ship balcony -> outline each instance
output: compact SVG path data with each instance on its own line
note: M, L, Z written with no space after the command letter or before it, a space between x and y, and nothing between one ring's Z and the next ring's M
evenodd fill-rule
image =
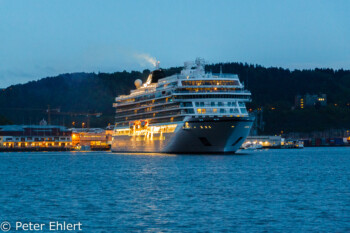
M217 79L221 78L225 78L234 79L238 80L238 75L236 74L218 73L212 73L212 77L215 78L219 78Z
M135 111L135 110L126 111L126 112L117 113L117 117L128 116L139 115L149 113L155 113L170 110L176 109L180 108L180 105L175 103L175 105L161 105L157 107L155 107L149 111L147 111L147 108L144 108L140 110Z
M251 101L251 94L249 93L244 94L230 93L175 93L174 98L175 96L175 101L178 101L186 99L186 100L195 99L233 99L238 101L249 102Z
M156 114L150 113L144 114L140 114L127 117L116 117L115 119L116 123L127 122L129 122L135 120L145 119L149 120L150 119L154 119L166 117L171 117L183 115L185 114L183 110L168 110L163 112L159 112Z
M213 84L207 85L203 84L189 85L183 84L180 86L178 87L187 88L238 88L243 89L244 87L244 86L240 84L230 85L221 85Z
M131 102L127 102L115 103L118 105L116 105L117 107L131 105L135 105L141 103L145 103L154 101L158 103L160 103L157 101L162 101L166 102L167 101L161 99L164 99L172 97L172 93L166 93L166 94L161 96L157 96L153 97L153 96L145 98L139 99L134 100L136 101ZM167 95L168 94L170 95Z
M139 110L144 109L150 107L154 107L170 105L176 104L176 102L172 100L166 101L165 99L163 100L159 100L153 103L150 101L152 103L147 102L136 104L132 106L122 107L117 106L116 110L116 114L117 113L134 110Z
M190 114L194 113L194 111L192 107L185 107L173 106L173 107L161 109L162 110L157 110L146 112L135 113L122 115L121 114L117 114L115 117L115 119L123 119L127 118L129 119L135 117L143 117L144 115L148 115L154 117L156 116L167 115L169 111L170 112L179 111L183 114Z
M218 94L216 93L221 93L228 94L226 93L232 94L236 94L251 95L251 92L247 90L232 90L228 91L218 90L212 89L214 90L202 90L198 91L194 90L175 90L174 93L178 93L183 94L181 93L187 94L185 93L194 94L213 93Z

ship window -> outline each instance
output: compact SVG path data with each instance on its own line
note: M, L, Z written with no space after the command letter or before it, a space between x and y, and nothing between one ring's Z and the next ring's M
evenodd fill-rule
M227 105L230 106L231 106L231 102L228 102Z
M220 109L220 113L225 113L225 109Z
M218 102L218 106L223 106L223 103L222 102Z
M245 103L243 102L238 102L239 107L245 107Z
M187 113L192 114L194 113L194 110L193 109L189 109L188 108Z
M213 113L217 113L217 109L215 107L213 110Z
M247 114L247 110L245 108L241 108L241 113L243 114Z
M215 106L215 102L211 102L211 106Z
M198 108L197 111L198 114L205 114L206 113L206 109L204 108L202 109Z
M195 106L198 107L199 107L199 102L195 102Z
M203 107L204 107L204 102L200 102L200 106Z
M192 107L192 102L185 102L184 105L186 107Z

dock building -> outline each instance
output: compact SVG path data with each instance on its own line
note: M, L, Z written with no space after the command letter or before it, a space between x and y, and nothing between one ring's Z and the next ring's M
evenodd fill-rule
M62 126L44 125L5 125L0 127L0 151L10 151L51 150L70 150L72 145L71 132L67 128Z

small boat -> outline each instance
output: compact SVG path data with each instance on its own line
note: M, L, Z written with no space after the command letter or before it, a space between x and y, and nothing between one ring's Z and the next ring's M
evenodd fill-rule
M257 143L246 143L242 145L242 148L246 150L250 150L263 149L263 146L261 144Z

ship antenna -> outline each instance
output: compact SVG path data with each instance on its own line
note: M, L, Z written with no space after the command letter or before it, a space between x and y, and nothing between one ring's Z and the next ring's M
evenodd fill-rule
M160 69L159 68L160 61L156 61L156 69Z

